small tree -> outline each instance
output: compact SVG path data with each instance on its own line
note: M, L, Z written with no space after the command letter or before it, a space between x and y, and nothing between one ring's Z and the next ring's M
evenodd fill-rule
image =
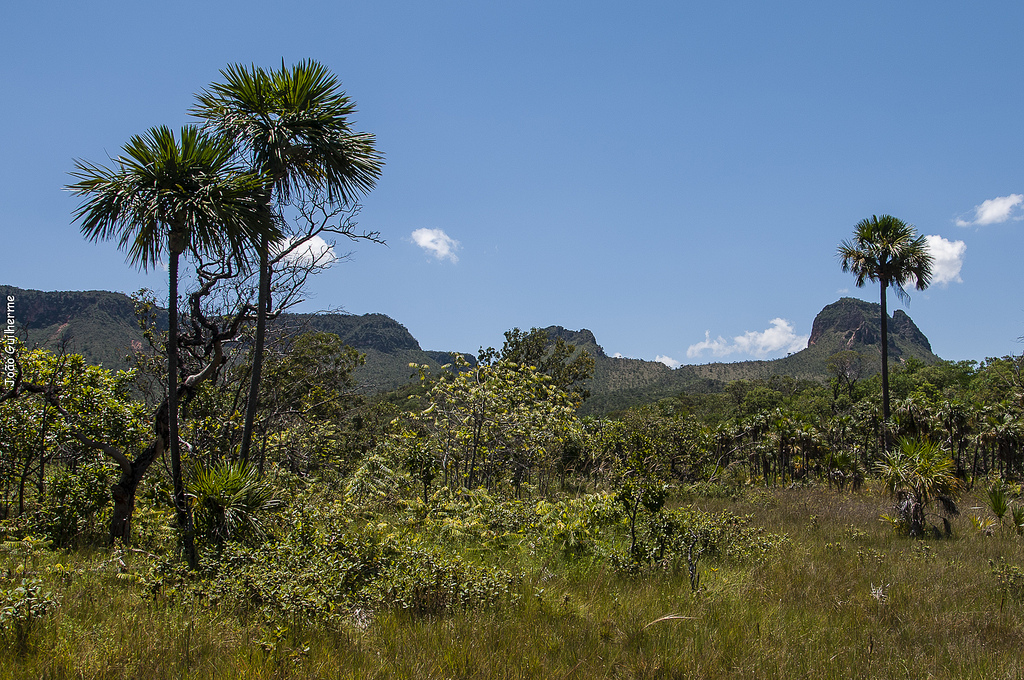
M493 486L504 479L511 482L517 492L532 470L544 464L548 453L573 419L574 405L566 392L552 384L551 378L538 372L535 367L500 361L470 367L463 357L456 355L455 371L441 374L430 389L427 408L414 416L415 426L427 434L429 448L437 458L437 466L449 486L470 488L483 484Z
M895 449L885 454L876 469L895 500L896 520L900 528L912 536L920 536L924 533L929 506L935 501L940 505L944 530L948 536L951 532L949 518L960 514L956 502L963 489L962 481L954 475L954 464L948 453L937 444L928 440L902 438L898 441Z

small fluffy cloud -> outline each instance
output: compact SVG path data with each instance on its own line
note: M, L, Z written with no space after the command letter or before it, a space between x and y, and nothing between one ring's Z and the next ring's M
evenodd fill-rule
M284 258L285 263L304 266L316 265L320 267L325 267L333 263L338 259L334 252L334 246L316 234L308 240L296 245L298 239L291 237L278 242L272 247L272 254L275 255L294 247L294 249L287 253Z
M980 226L1005 222L1011 219L1017 221L1024 220L1024 194L1010 194L1010 195L987 200L974 208L974 216L972 220L957 219L956 224L963 227L970 226Z
M448 260L454 263L458 261L455 251L459 249L459 242L451 238L441 229L420 228L412 232L411 237L414 243L440 260Z
M659 355L655 357L655 361L660 362L673 369L675 369L681 366L681 362L664 355Z
M809 339L807 335L797 335L789 322L781 318L771 319L771 327L761 332L748 331L743 336L737 336L730 342L720 336L713 341L710 337L710 332L706 331L704 341L688 346L687 357L693 358L701 356L703 352L708 351L715 357L722 357L734 354L746 354L759 358L783 352L796 352L805 348Z
M963 262L963 256L966 250L966 245L964 241L949 241L938 235L927 235L925 239L933 259L932 275L932 283L945 285L951 282L962 283L960 273Z

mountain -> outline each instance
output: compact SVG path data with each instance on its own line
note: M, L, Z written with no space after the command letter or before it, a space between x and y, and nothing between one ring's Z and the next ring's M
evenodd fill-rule
M145 341L136 320L133 300L125 294L102 291L69 291L47 292L0 285L0 297L13 296L19 335L29 347L42 346L56 351L63 343L68 351L82 354L89 362L117 370L129 368L126 358L135 349L140 349ZM283 314L268 326L270 334L288 334L315 331L335 333L346 343L366 354L366 364L357 371L357 378L363 391L369 393L391 390L416 379L417 371L409 367L410 363L425 365L434 370L454 360L450 352L422 350L418 342L403 325L383 314L352 315L333 313L329 314ZM161 326L166 331L166 311ZM473 359L476 353L470 353L468 358Z
M685 365L673 370L655 363L631 359L597 359L592 393L596 396L584 405L584 412L604 413L636 404L646 403L684 392L717 392L732 380L751 380L786 375L799 379L824 380L828 375L827 363L839 351L852 350L869 358L865 363L866 377L880 371L881 305L852 298L842 298L821 310L815 318L807 348L786 357L772 360ZM930 342L905 312L897 308L889 322L889 354L892 367L911 357L926 363L941 361L931 350Z
M589 386L591 395L581 412L597 415L687 392L719 392L729 381L787 375L800 379L825 380L829 358L841 350L852 350L873 359L864 363L869 372L878 371L880 352L880 304L845 297L822 309L815 317L807 348L786 357L774 360L686 365L673 369L659 362L608 356L591 331L551 326L544 329L552 342L559 337L589 352L595 358L595 372ZM28 345L56 348L64 338L70 351L81 353L91 362L117 369L126 367L125 358L133 344L144 341L135 320L133 301L126 295L101 291L71 292L45 292L0 286L0 296L14 296L15 318ZM427 365L432 371L453 361L452 351L424 351L405 326L383 314L284 314L271 324L272 333L331 332L366 355L366 363L355 375L365 393L389 392L416 379L416 372L409 364ZM897 308L889 323L889 354L893 365L912 357L929 364L938 361L927 338L903 310ZM475 353L461 353L472 361Z
M0 298L13 297L14 316L20 331L19 337L30 347L41 346L56 350L63 342L69 351L81 354L92 363L116 369L127 369L126 357L132 350L133 342L140 349L144 338L135 320L133 300L124 294L104 291L70 291L48 292L21 289L0 284Z

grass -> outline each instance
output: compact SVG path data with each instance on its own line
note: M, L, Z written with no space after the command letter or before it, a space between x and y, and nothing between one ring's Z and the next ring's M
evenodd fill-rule
M742 500L695 499L699 509L751 514L756 525L790 536L791 542L763 564L701 561L701 591L693 593L686 572L620 576L596 560L577 561L523 553L520 598L497 608L423 617L400 611L357 611L328 625L234 614L210 602L152 595L147 586L132 579L132 556L99 550L62 554L10 555L1 563L11 582L23 575L40 579L58 606L33 621L22 644L6 640L0 678L467 678L1014 678L1024 676L1024 605L1018 591L1002 589L990 564L1024 565L1024 541L1013 532L977 533L966 515L956 521L952 539L915 540L897 536L879 517L888 510L885 498L870 491L851 495L810 488L749 493ZM967 499L963 506L985 506L981 499Z

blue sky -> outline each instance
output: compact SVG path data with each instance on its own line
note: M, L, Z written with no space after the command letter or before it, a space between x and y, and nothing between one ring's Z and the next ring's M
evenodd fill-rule
M335 71L358 106L355 129L374 133L387 161L378 187L364 199L359 226L381 232L389 246L338 244L354 254L315 280L305 311L341 307L353 313L382 312L405 324L425 349L471 350L500 343L505 329L552 325L591 329L609 354L686 363L780 357L804 345L816 312L845 294L877 302L877 288L856 289L834 253L860 219L887 212L918 226L940 259L938 280L905 308L944 359L976 359L1022 352L1024 205L1021 65L1024 61L1024 2L756 2L403 2L19 3L7 9L0 35L4 104L0 109L0 211L4 252L0 283L45 290L165 288L162 272L144 274L129 267L114 243L88 244L70 219L77 200L63 191L75 158L106 163L131 136L159 124L184 125L195 93L216 79L229 62L272 66L314 57Z

